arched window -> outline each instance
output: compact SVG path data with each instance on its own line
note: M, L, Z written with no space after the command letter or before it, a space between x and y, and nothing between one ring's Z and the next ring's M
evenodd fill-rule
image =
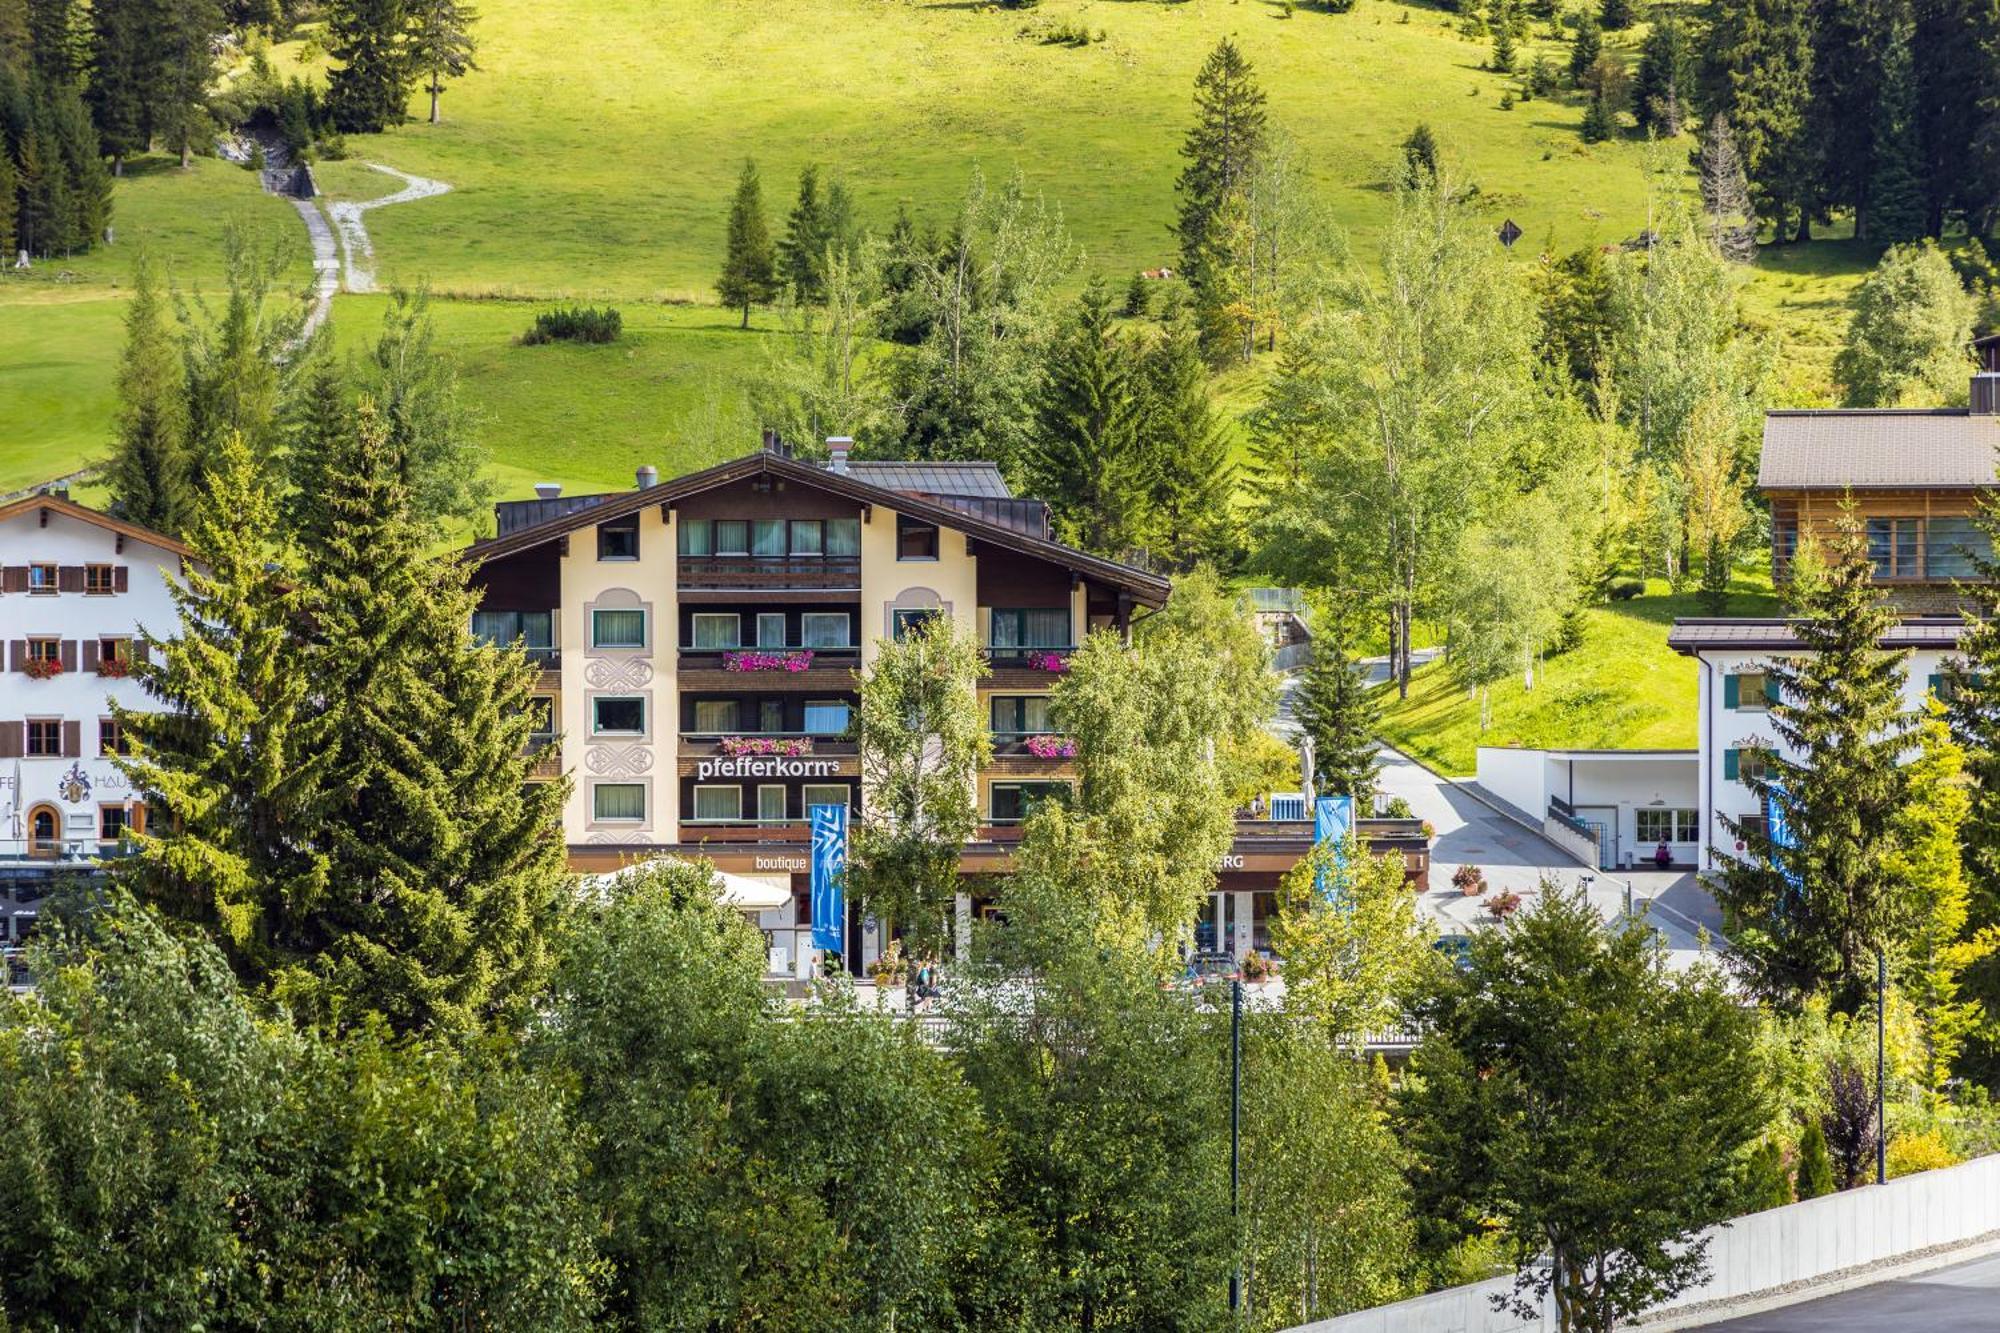
M53 857L59 854L61 819L59 811L54 806L43 805L32 808L28 816L29 839L29 855L36 857Z

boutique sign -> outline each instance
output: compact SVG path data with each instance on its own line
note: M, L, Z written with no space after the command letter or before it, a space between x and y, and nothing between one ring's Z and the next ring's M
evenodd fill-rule
M706 758L699 763L696 776L699 781L714 778L801 779L832 777L838 775L838 760L769 755L741 755Z

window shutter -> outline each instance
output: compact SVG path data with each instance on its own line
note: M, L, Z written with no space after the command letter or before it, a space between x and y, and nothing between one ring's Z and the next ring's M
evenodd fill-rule
M1740 679L1736 674L1724 675L1724 708L1731 710L1738 709L1740 704Z
M24 671L27 658L27 645L25 640L10 641L8 653L8 669L14 671Z
M1927 683L1930 694L1941 699L1943 695L1942 688L1942 674L1934 673L1928 676Z
M1768 675L1764 678L1764 692L1766 705L1775 705L1781 702L1781 690L1776 679Z
M142 637L134 637L130 646L130 654L133 664L144 664L150 662L150 644Z
M1736 780L1739 775L1739 750L1731 748L1725 750L1723 756L1723 774L1726 780Z
M113 567L113 587L115 592L122 593L129 591L129 567L121 565Z
M9 592L26 592L28 585L28 568L24 566L8 566L0 570L0 591Z
M58 590L65 593L85 591L85 571L83 566L60 566L58 570Z
M18 758L23 756L24 742L24 722L16 720L0 721L0 758Z
M81 722L76 720L65 720L62 725L62 757L77 758L81 757Z
M61 640L59 654L63 670L67 672L75 672L78 668L78 643L74 640Z
M82 669L86 672L95 672L99 666L99 660L100 646L98 640L83 640L82 647Z

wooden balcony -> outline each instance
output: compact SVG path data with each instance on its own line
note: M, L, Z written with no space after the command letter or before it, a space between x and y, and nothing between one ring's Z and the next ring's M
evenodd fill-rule
M1049 688L1061 680L1069 657L1075 649L1068 647L1044 648L996 648L988 646L983 649L990 667L990 675L979 683L982 690L995 691L1039 690Z
M770 592L840 592L858 594L861 586L859 557L680 556L677 566L677 588L683 592L720 592L759 595Z
M855 675L860 665L860 648L770 649L720 649L683 647L678 654L679 687L684 691L733 694L778 692L851 693L856 689ZM726 664L732 656L755 652L812 654L810 662L802 669L730 670Z
M843 737L806 736L800 733L767 733L731 737L744 740L811 741L811 750L799 754L740 752L731 755L723 746L724 736L683 732L679 740L677 769L680 776L711 777L724 779L764 777L774 781L820 781L860 777L857 741ZM717 772L719 765L728 765L732 772Z

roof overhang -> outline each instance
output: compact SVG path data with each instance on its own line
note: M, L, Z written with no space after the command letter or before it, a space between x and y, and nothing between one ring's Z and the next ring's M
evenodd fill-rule
M1668 647L1683 656L1698 657L1706 653L1790 653L1801 649L1791 620L1776 618L1685 618L1676 620L1668 638ZM1877 645L1884 651L1915 650L1952 651L1969 626L1957 616L1908 617L1887 631Z
M62 514L186 558L194 557L194 551L183 542L157 531L82 505L63 497L47 493L37 493L0 506L0 523L23 514L43 510Z

